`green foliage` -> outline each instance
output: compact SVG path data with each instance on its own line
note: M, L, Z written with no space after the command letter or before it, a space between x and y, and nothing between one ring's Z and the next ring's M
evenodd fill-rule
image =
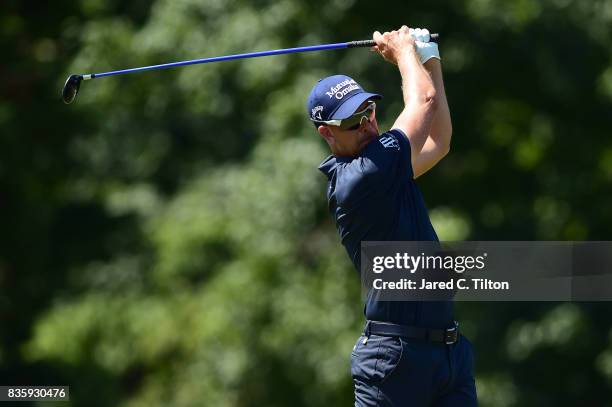
M0 89L0 220L3 230L0 257L0 377L3 384L70 384L73 406L287 406L351 405L352 395L348 359L363 321L358 278L340 244L326 208L324 177L315 169L328 151L305 116L305 98L318 77L343 71L384 96L378 116L387 128L402 106L397 69L364 49L270 57L107 78L83 83L76 105L63 106L58 93L68 72L96 72L183 59L364 38L376 29L388 30L405 23L430 27L443 34L441 49L454 128L453 146L448 157L419 181L441 238L453 240L607 239L612 225L612 149L609 114L612 107L611 10L609 1L527 0L503 3L486 0L373 4L340 0L320 4L292 1L158 0L154 2L60 2L34 10L14 2L0 15L5 73ZM482 406L606 405L612 386L611 320L606 304L503 304L461 303L456 313L477 351L477 378Z

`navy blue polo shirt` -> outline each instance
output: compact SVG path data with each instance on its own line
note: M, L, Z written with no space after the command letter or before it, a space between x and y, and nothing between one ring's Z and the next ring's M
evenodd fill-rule
M356 269L360 273L360 259L361 241L439 241L432 225L422 196L414 180L411 159L410 142L400 129L393 129L370 142L357 157L327 157L318 168L329 178L327 195L330 213L334 217L341 241ZM451 301L433 302L397 302L377 301L368 294L365 306L365 314L368 319L402 324L436 328L451 327L453 319L453 309Z

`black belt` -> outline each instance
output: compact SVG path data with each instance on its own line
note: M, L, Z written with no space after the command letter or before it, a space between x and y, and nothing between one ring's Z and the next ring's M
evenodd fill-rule
M449 345L457 342L459 338L459 324L455 321L453 327L445 329L433 329L418 327L395 324L383 322L372 321L368 320L363 334L367 337L371 334L385 336L394 336L412 339L418 339L432 342L445 344Z

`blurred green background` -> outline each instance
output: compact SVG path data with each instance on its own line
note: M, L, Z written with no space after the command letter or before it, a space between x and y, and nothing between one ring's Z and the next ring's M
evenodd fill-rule
M84 83L75 105L65 106L59 96L67 74L94 72L217 55L369 38L373 30L392 30L404 24L427 27L442 34L441 52L454 129L451 153L419 182L440 237L447 240L609 240L612 224L612 2L567 0L363 2L344 0L317 2L246 0L67 1L33 4L11 0L3 2L0 18L2 52L0 98L0 385L70 384L73 406L352 406L349 355L363 322L358 278L342 248L326 208L325 179L316 169L328 150L307 119L304 101L317 78L340 72L355 77L365 88L384 93L377 117L386 129L401 109L400 78L396 68L364 49L289 55L198 66L110 78ZM475 345L477 384L482 406L612 406L612 315L609 303L460 303L456 314Z

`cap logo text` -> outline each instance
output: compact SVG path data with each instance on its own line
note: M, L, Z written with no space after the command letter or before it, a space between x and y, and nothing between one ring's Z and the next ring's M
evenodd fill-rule
M347 79L331 87L329 91L325 93L331 98L336 97L336 99L341 100L344 96L352 91L357 89L361 89L354 79Z

